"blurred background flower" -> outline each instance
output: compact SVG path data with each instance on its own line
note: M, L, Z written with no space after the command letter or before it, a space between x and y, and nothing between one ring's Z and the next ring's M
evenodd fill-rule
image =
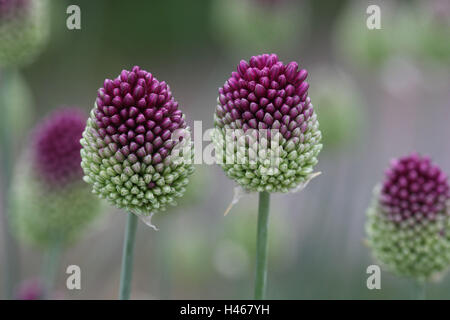
M383 183L375 189L372 202L367 212L368 220L366 226L369 244L376 259L394 273L421 281L427 281L442 275L450 266L450 236L449 232L450 224L450 192L447 175L436 165L432 163L430 157L423 157L418 154L411 155L392 160L390 165L386 172Z
M49 12L47 0L2 0L0 3L0 67L18 67L32 62L36 55L40 53L44 47L48 37L50 25L49 24Z
M61 246L66 245L75 240L79 234L92 220L100 212L100 203L82 180L81 161L80 152L81 148L80 139L85 126L85 116L78 109L66 109L54 113L41 123L32 133L28 142L28 149L19 161L13 183L11 218L17 230L18 235L30 243L39 247L48 248L56 242Z
M22 281L16 291L16 299L21 300L40 300L44 298L45 296L44 287L39 279L33 278L35 279L29 279Z
M211 13L210 17L212 30L214 31L214 39L217 45L224 49L229 55L235 59L245 56L249 56L266 52L283 52L286 50L292 50L292 46L296 46L301 42L308 24L309 17L306 2L302 1L282 0L213 0L211 6ZM235 56L238 51L242 56ZM298 5L302 2L303 6Z
M23 141L27 134L28 129L31 127L34 119L34 113L33 96L31 91L23 76L18 72L10 72L9 74L3 74L9 78L4 84L3 90L6 94L2 96L5 108L4 112L5 122L11 124L10 133L14 138L15 143L10 147L14 148L10 151L14 154L20 153L20 148Z
M363 99L360 94L358 88L353 82L350 76L338 68L332 67L321 66L315 68L311 71L310 82L311 83L310 94L313 99L312 102L315 108L323 138L322 142L327 148L334 148L345 147L352 143L357 143L363 140L361 136L362 128L365 123L365 108Z
M27 148L23 153L16 166L12 184L11 200L9 213L13 234L33 247L41 249L45 253L44 264L42 271L43 297L49 297L53 289L53 284L58 275L60 258L63 251L79 237L81 233L93 220L100 213L101 207L100 200L96 198L82 180L81 159L80 152L81 148L80 139L85 126L85 115L77 109L73 108L56 111L40 123L32 132L27 143Z
M447 1L438 0L427 2L392 2L382 1L380 5L382 20L381 30L371 30L367 28L358 28L354 27L361 15L365 13L367 6L364 2L354 1L346 10L337 24L335 42L341 58L351 64L357 63L357 66L367 68L378 68L392 56L398 55L404 58L412 58L421 64L432 63L436 64L449 62L450 54L450 43L446 41L450 36L450 11Z

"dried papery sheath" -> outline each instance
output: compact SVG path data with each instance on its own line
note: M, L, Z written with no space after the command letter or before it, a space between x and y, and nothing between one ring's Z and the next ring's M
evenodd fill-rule
M388 269L397 274L427 281L450 267L450 218L449 201L450 197L448 179L438 166L432 163L430 159L413 153L412 155L393 160L385 175L385 179L381 186L376 187L372 203L367 212L368 219L366 227L369 244L376 259L385 264Z
M81 145L79 141L85 126L85 116L78 109L64 109L51 115L45 120L32 132L26 153L16 167L16 172L13 183L13 204L11 212L13 221L20 235L32 244L43 247L49 246L56 242L66 245L75 240L81 231L99 214L101 207L100 202L83 182L80 164L81 160L80 153Z
M47 0L0 0L0 67L18 67L30 63L42 50L48 38L49 32L49 4Z
M227 175L247 191L287 192L292 190L309 179L317 162L317 157L322 147L319 125L308 91L309 85L306 81L307 71L299 68L297 62L282 63L274 53L251 57L249 62L242 60L236 70L219 90L218 103L214 119L215 125L213 136L217 159Z
M83 148L81 152L85 181L92 185L94 193L118 207L143 216L148 216L157 211L164 210L170 205L176 204L176 199L184 195L189 175L193 172L191 143L189 131L184 116L173 97L169 87L164 81L159 81L150 73L135 66L131 71L123 70L119 76L112 80L106 79L102 88L99 89L95 107L92 111L81 141Z

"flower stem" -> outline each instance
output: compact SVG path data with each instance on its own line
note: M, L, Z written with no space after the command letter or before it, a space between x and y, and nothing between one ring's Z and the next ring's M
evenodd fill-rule
M2 200L3 206L0 224L3 229L6 258L4 271L5 287L5 295L7 299L12 298L14 289L18 278L18 274L20 269L17 245L16 241L11 235L9 218L7 213L9 209L10 186L13 156L13 151L11 137L11 125L8 120L10 117L8 116L9 108L7 107L10 85L16 75L14 70L3 69L0 74L0 110L5 111L0 118L0 163L2 163L1 174L3 181L1 188L3 192Z
M55 282L57 278L57 274L59 266L60 259L62 251L62 243L60 238L56 238L53 242L51 246L47 250L43 266L44 287L45 291L44 293L47 298L51 298L51 294L53 290Z
M128 215L125 233L123 248L122 263L122 267L120 281L120 287L119 300L128 300L130 296L133 264L133 260L135 240L137 225L137 216L132 213L128 213Z
M415 299L418 300L426 300L426 282L422 280L418 280L416 281L415 282Z
M266 192L260 192L259 195L258 221L257 228L257 244L256 267L255 290L254 295L255 299L260 300L264 299L265 295L266 288L267 270L267 262L268 244L267 240L268 236L268 227L270 200L270 193Z

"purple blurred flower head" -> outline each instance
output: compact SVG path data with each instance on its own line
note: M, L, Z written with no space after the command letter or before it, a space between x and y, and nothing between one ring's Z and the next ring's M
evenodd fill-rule
M5 19L12 17L24 10L26 10L29 6L29 1L31 0L0 0L0 23Z
M21 300L39 300L44 298L45 296L44 286L42 284L40 280L36 279L28 279L30 280L23 281L18 288L16 294L16 299Z
M136 66L130 71L123 70L115 80L105 79L103 87L98 90L97 107L95 111L96 122L100 137L115 145L125 158L131 155L144 162L151 158L151 164L155 165L163 161L169 154L175 142L170 139L173 132L178 129L186 128L186 124L183 118L182 111L178 109L178 103L174 99L168 85L163 81L159 81L150 73ZM103 154L105 148L100 148L99 155Z
M278 129L285 139L293 137L300 137L308 128L308 120L314 113L311 100L308 96L309 85L305 80L308 74L305 69L298 70L298 64L294 61L286 65L279 61L276 54L264 54L257 56L253 56L249 62L241 60L237 69L219 91L219 104L216 111L218 127L223 127L228 125L240 127L245 131L249 129Z
M380 202L389 219L393 221L399 222L412 219L419 221L423 219L432 220L436 220L437 214L444 211L450 196L447 176L439 167L432 163L429 157L423 157L415 153L414 154L397 159L392 160L390 167L386 172L381 192Z
M86 117L80 110L71 108L57 111L51 115L39 126L36 129L33 136L34 141L33 148L34 163L38 174L50 185L55 185L59 186L75 179L81 179L82 175L80 150L81 150L80 140L85 126Z

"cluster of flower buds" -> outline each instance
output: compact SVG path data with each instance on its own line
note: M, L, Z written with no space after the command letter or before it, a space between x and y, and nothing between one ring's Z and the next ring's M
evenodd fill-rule
M367 233L369 243L376 258L394 272L403 275L426 280L450 267L450 210L449 206L450 196L447 176L427 157L423 157L417 154L412 155L393 160L385 175L385 179L381 187L376 187L373 202L368 211Z
M168 205L174 205L176 199L184 194L188 180L188 176L193 173L191 142L189 130L182 113L173 97L169 87L164 81L159 81L150 73L136 66L130 71L123 70L115 80L106 79L102 88L99 89L95 107L92 111L81 141L83 148L81 154L85 181L93 186L93 192L116 206L141 215L149 215L157 211L166 209ZM188 158L185 162L181 151L187 149Z
M219 90L218 104L215 115L215 129L213 139L219 160L227 176L236 181L247 191L287 192L308 180L317 162L317 157L322 147L320 143L321 137L318 121L308 94L309 84L305 81L308 71L298 68L296 61L284 65L274 53L251 57L249 62L242 60L236 70ZM237 148L232 144L237 143Z

